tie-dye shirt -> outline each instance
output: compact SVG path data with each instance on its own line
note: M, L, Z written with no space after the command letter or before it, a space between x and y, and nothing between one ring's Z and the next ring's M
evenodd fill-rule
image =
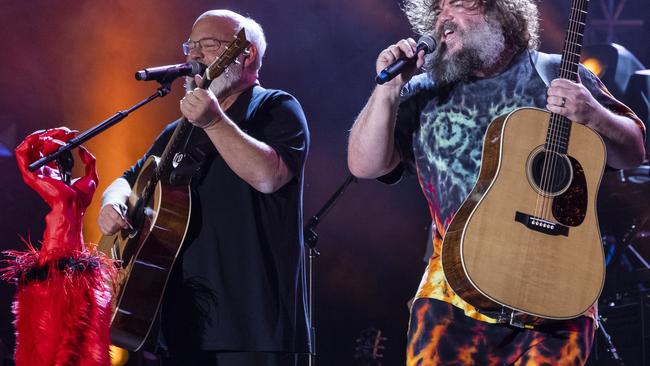
M445 229L471 190L478 177L481 161L483 138L489 123L497 117L521 107L535 107L544 109L546 105L546 84L532 61L537 53L521 52L513 61L510 67L502 73L493 77L471 80L443 88L437 88L426 74L415 76L403 89L395 133L395 143L403 162L392 172L379 179L385 182L394 182L405 172L416 173L423 192L427 200L435 228L433 236L434 250L416 296L443 300L463 309L466 315L476 319L491 322L495 321L482 314L455 294L445 280L440 257ZM624 114L636 119L633 113L610 95L600 81L581 65L580 72L581 81L600 103L619 114Z

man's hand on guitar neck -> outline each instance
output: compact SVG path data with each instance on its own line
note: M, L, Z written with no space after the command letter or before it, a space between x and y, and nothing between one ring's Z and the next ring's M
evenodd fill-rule
M227 118L218 99L210 89L195 88L194 90L188 92L180 102L180 109L183 115L191 123L197 127L205 129L213 126L224 119ZM204 81L198 74L194 78L197 85L201 85ZM226 104L225 108L229 107Z
M597 101L590 92L580 81L576 82L560 78L552 81L547 91L547 110L559 114L574 122L588 126L600 134L606 144L607 152L607 164L611 167L618 169L632 168L641 164L645 155L643 136L643 128L632 119L625 115L615 114Z
M567 79L554 79L549 86L547 94L547 109L552 112L562 115L572 121L592 127L591 125L605 112L605 107L599 104L586 87L582 84L573 82Z

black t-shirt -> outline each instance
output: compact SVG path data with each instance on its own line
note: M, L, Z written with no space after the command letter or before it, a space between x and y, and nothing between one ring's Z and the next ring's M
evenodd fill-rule
M171 352L198 350L305 352L309 350L306 307L305 270L302 231L302 206L303 172L309 144L309 134L304 114L298 102L285 92L254 86L240 95L226 113L245 133L271 146L281 157L295 178L271 195L256 190L234 173L218 153L203 130L193 127L185 151L190 156L206 155L200 169L192 179L192 209L189 230L169 281L161 309L162 329L165 341ZM167 126L144 157L123 175L132 185L146 157L152 154L160 156L177 125L178 121ZM194 166L186 163L189 159L183 159L175 171L194 171Z

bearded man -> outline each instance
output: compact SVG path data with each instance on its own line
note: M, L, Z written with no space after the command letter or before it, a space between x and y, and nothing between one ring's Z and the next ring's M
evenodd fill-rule
M267 44L262 29L254 20L226 10L212 10L201 15L193 25L188 41L181 46L188 59L210 65L243 27L251 44L223 74L212 82L208 90L196 88L202 81L198 75L186 82L188 92L180 102L180 112L193 126L182 152L183 158L171 175L191 180L192 209L188 232L183 243L182 251L173 268L160 311L162 343L169 353L162 364L169 365L295 365L295 354L309 352L306 308L302 226L303 171L309 144L309 135L304 114L297 100L285 92L262 88L257 78ZM129 227L125 203L137 176L148 156L160 156L177 125L177 121L166 127L143 158L112 183L104 193L99 223L102 233L108 235Z
M520 107L535 107L545 109L586 125L599 133L605 141L608 166L615 168L630 168L642 163L644 155L644 125L630 109L614 99L594 75L581 66L578 83L556 77L560 59L557 55L548 55L535 51L538 43L537 7L532 0L406 0L404 10L416 33L430 35L437 41L438 46L434 53L425 57L423 50L417 54L414 39L403 39L382 51L376 62L377 73L400 57L417 57L416 63L389 82L376 87L354 124L349 138L348 165L354 176L395 183L406 173L416 174L429 205L435 227L433 231L434 249L411 309L407 354L407 365L580 365L586 362L594 335L594 308L579 317L542 326L521 328L501 323L470 305L453 292L443 274L440 256L445 229L477 180L480 166L482 141L488 125L496 117ZM422 65L427 73L413 76Z

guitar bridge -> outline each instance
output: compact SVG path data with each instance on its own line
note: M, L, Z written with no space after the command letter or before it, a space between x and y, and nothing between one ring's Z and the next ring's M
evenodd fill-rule
M560 235L564 236L568 236L569 231L568 227L559 223L554 222L550 221L534 216L523 213L517 211L515 215L515 221L524 224L528 228L548 235L552 235L556 236Z

